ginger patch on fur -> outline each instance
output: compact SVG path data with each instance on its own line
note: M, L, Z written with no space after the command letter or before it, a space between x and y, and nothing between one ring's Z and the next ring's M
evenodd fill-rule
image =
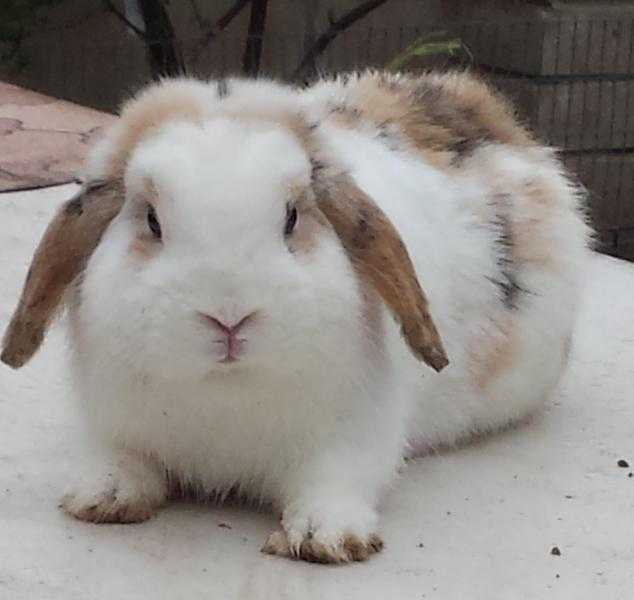
M509 314L500 324L495 331L483 336L478 339L477 346L472 349L471 356L471 366L474 382L478 390L483 391L495 380L515 365L519 342L512 318Z
M140 141L152 130L168 122L178 120L187 120L193 122L202 122L206 107L197 99L193 97L185 82L177 80L160 83L148 88L136 98L126 104L121 114L120 120L113 131L114 148L107 171L108 177L117 177L121 176L131 154Z
M368 72L349 79L345 85L345 97L340 106L334 106L329 119L346 127L354 127L363 122L370 122L380 129L396 127L406 139L428 164L446 170L459 166L462 159L487 142L507 144L515 146L530 146L535 144L531 135L518 123L511 104L502 96L476 77L465 73L430 73L415 77L388 74L383 72Z

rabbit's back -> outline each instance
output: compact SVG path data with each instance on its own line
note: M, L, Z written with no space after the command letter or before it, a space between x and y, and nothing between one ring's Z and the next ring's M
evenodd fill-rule
M418 366L401 350L396 329L392 330L395 364L403 366L399 385L408 386L417 408L412 434L418 444L450 443L473 432L496 428L521 418L541 403L560 376L567 361L589 237L582 206L582 195L565 173L553 150L540 145L514 116L511 105L482 82L466 73L430 74L418 78L368 73L319 83L307 93L309 114L325 123L331 149L347 164L358 185L370 195L393 222L407 245L452 364L444 373L420 379Z

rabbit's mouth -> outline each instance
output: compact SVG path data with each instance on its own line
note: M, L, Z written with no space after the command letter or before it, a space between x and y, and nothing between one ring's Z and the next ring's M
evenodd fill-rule
M238 338L232 335L228 335L222 339L216 339L213 341L214 351L218 357L217 362L223 364L231 364L239 361L240 357L246 352L246 338Z
M216 356L217 362L223 364L229 364L237 362L246 352L246 347L247 339L239 335L245 327L253 321L256 317L256 312L251 312L232 325L229 325L215 317L204 313L199 313L204 323L214 331L215 335L213 341L213 351Z

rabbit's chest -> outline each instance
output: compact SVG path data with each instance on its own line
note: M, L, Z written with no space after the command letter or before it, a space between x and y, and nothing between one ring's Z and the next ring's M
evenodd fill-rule
M297 464L319 444L325 432L332 432L338 418L337 411L320 409L314 398L301 397L297 391L285 394L262 385L260 389L250 388L248 392L231 389L193 389L171 393L162 392L143 399L135 400L114 417L111 424L120 436L125 436L124 443L157 457L174 476L189 481L193 481L210 491L224 490L238 486L246 491L266 496L274 496L280 481L292 466Z

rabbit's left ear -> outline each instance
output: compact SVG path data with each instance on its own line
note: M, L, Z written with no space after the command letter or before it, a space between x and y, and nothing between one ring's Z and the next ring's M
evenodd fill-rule
M346 175L338 175L336 179L316 188L316 203L337 234L357 271L370 283L382 298L401 327L401 332L414 355L437 371L442 370L449 362L439 335L429 311L427 299L419 283L407 250L397 231L386 216L372 200Z
M85 184L75 196L63 204L47 228L35 252L24 286L20 300L3 339L0 361L14 368L20 368L35 354L42 342L48 326L63 300L66 289L82 272L89 258L99 243L106 228L122 207L124 196L121 181L111 182L96 182Z

